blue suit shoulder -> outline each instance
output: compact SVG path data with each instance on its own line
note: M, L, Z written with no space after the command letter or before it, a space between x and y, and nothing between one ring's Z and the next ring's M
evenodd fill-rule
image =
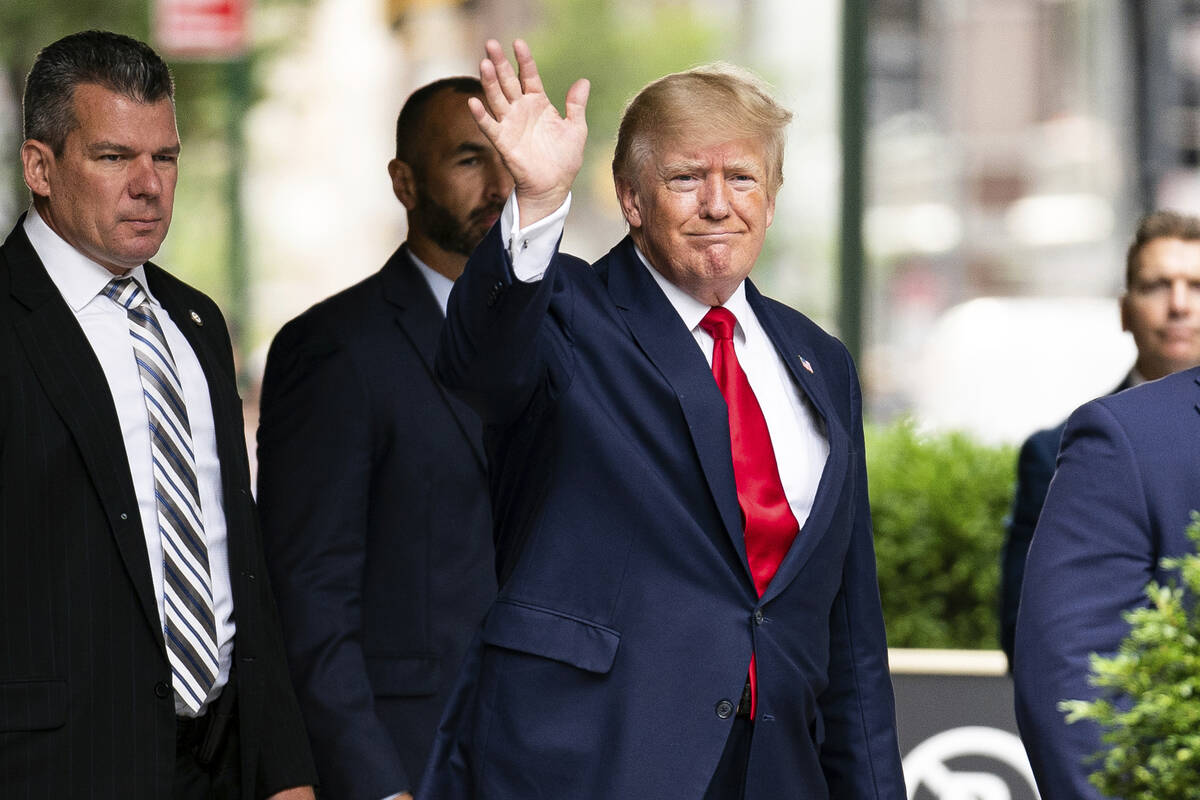
M1107 409L1115 416L1120 418L1144 416L1146 407L1162 404L1164 408L1179 403L1194 405L1197 399L1197 385L1200 381L1200 367L1195 367L1094 400L1080 408L1072 415L1072 419L1089 407L1099 405ZM1154 420L1143 420L1148 423Z

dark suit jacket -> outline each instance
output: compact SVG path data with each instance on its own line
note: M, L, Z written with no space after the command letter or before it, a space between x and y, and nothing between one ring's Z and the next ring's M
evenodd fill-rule
M472 634L496 592L490 513L479 419L463 403L448 396L432 377L433 360L443 316L426 281L402 247L378 273L313 307L280 330L269 353L264 381L259 432L259 496L269 563L282 617L293 677L309 729L325 797L376 800L399 790L412 790L419 779L444 703Z
M1023 444L1019 453L1017 468L1017 479L1011 512L1006 524L1006 535L1001 557L1001 593L1000 622L1001 646L1007 656L1010 669L1013 663L1013 649L1020 594L1024 575L1026 557L1046 496L1049 485L1054 475L1059 448L1066 425L1065 420L1057 426L1037 431L1030 435ZM1131 377L1127 376L1111 393L1116 393L1132 386Z
M0 627L0 797L75 797L159 800L170 795L175 759L175 713L171 680L135 493L113 402L103 371L75 318L50 279L18 222L0 252ZM234 659L237 673L244 795L250 798L315 779L299 712L287 676L278 624L264 564L256 514L251 497L240 401L236 390L230 341L219 310L208 298L149 263L145 269L151 288L188 339L208 379L220 458L236 624ZM188 320L194 309L204 325Z
M826 429L830 450L812 511L760 601L749 574L734 480L726 406L703 354L626 239L592 267L570 256L556 256L542 282L515 283L497 230L492 229L455 287L438 357L439 376L479 411L486 424L502 584L447 712L420 797L430 800L561 798L699 798L704 794L729 734L753 650L758 655L759 705L745 798L904 798L868 508L857 377L845 348L804 317L747 286L748 300Z
M1017 720L1043 797L1065 800L1101 797L1086 779L1096 766L1083 760L1102 748L1096 725L1082 722L1067 726L1056 704L1063 699L1092 699L1097 691L1087 683L1090 652L1112 655L1129 629L1121 612L1148 603L1143 591L1150 580L1165 580L1159 559L1192 551L1185 533L1191 510L1200 508L1200 448L1192 446L1200 437L1200 369L1192 369L1085 404L1068 419L1057 466L1028 556L1017 627L1014 671Z

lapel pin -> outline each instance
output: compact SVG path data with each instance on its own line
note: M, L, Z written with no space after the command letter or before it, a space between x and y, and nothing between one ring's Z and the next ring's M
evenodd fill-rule
M194 310L190 310L189 314L192 321L195 325L199 326L203 326L203 321L199 314ZM811 368L809 368L809 369L811 373Z
M810 373L814 372L813 368L810 362L802 356L798 356L803 367Z

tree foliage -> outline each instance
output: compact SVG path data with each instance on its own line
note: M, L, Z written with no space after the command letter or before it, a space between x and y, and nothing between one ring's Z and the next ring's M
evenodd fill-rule
M1173 579L1164 586L1152 581L1145 590L1149 605L1128 611L1123 615L1132 627L1113 657L1092 654L1091 683L1102 690L1101 697L1093 701L1071 700L1059 704L1071 723L1087 719L1101 726L1106 749L1093 757L1100 767L1088 779L1105 795L1132 800L1200 800L1200 607L1200 555L1192 554L1162 560L1163 569L1175 572L1183 582L1181 587ZM1194 512L1187 534L1192 542L1200 545L1200 516Z
M908 419L886 427L866 427L866 453L880 590L890 647L989 649L998 644L998 596L1000 553L1003 540L1003 521L1012 497L1015 450L1010 446L990 447L962 433L921 434Z

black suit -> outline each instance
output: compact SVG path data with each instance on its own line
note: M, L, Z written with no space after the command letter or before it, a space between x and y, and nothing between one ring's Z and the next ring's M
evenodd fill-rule
M159 800L170 796L176 753L174 696L137 500L111 394L103 372L79 324L48 275L18 222L0 252L0 643L0 796L26 798L74 797ZM240 401L235 386L230 340L218 308L208 298L151 264L145 265L150 288L190 342L207 378L216 430L236 624L234 659L237 674L243 793L247 798L314 781L300 715L288 681L249 483ZM188 321L194 311L204 324Z
M398 790L412 790L421 775L442 708L467 645L496 590L487 482L479 418L435 383L431 371L443 315L425 279L402 247L379 272L314 307L282 328L271 347L264 379L259 436L259 491L269 563L283 621L293 677L310 732L322 785L328 797L375 800Z

